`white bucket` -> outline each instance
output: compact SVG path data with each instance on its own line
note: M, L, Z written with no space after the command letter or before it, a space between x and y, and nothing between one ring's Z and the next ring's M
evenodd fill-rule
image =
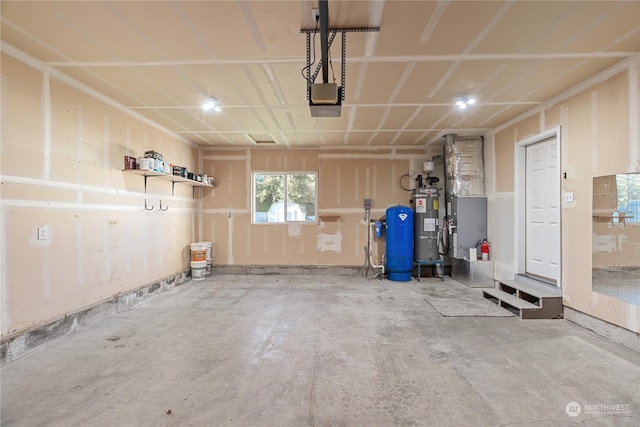
M202 242L197 243L193 243L190 245L191 251L191 262L206 262L207 248L206 244Z
M206 261L206 264L205 275L208 276L212 273L212 263L208 261Z
M191 272L192 280L196 281L200 281L205 279L206 272L206 268L207 266L206 261L202 261L194 262L192 261L190 265L191 265Z
M212 262L212 253L213 255L212 246L212 242L207 242L206 240L205 242L201 242L199 243L204 243L206 246L206 261L210 263Z

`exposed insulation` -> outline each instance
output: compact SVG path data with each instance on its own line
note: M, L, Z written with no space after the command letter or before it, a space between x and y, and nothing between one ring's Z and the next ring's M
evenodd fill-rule
M447 198L449 199L454 196L485 196L484 179L483 150L483 142L482 138L468 139L455 139L448 139L445 145L445 156L447 187Z

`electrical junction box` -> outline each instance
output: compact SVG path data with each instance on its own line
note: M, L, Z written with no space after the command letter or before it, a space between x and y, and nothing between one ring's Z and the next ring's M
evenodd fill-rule
M313 84L311 87L311 101L315 104L337 104L338 100L338 88L336 83L322 83L320 84Z

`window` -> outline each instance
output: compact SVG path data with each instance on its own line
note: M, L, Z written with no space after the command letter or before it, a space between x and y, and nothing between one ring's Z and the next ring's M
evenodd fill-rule
M316 222L317 212L317 172L297 172L293 173L275 172L253 172L253 186L252 223Z

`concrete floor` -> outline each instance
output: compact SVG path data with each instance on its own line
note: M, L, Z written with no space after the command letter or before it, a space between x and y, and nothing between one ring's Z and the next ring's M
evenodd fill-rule
M191 282L156 296L127 311L114 315L87 329L2 368L1 418L2 426L127 426L131 425L238 426L370 426L413 425L438 426L496 426L501 425L560 426L582 423L587 425L640 426L640 354L610 342L564 320L521 320L515 317L470 317L458 309L459 316L445 317L430 302L449 298L440 311L454 306L457 295L473 312L482 313L478 304L490 304L479 293L449 279L443 283L436 279L399 283L348 276L214 275L203 282ZM574 418L566 414L569 402L576 402L581 413ZM475 292L479 299L468 299Z

